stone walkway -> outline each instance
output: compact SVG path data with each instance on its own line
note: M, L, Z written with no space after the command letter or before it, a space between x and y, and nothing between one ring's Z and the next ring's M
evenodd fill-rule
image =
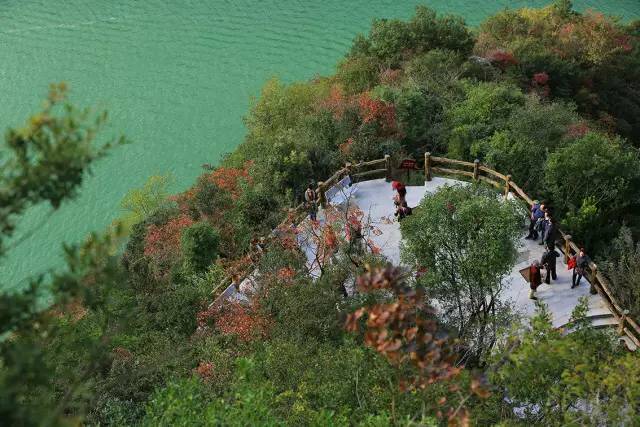
M342 206L343 210L345 204L360 211L364 215L363 222L371 227L364 235L392 264L399 265L401 236L399 224L394 218L393 191L390 184L383 179L359 182L344 190L331 202ZM588 316L595 327L604 327L616 325L616 321L600 295L590 295L589 284L584 278L579 288L571 289L571 271L566 268L563 257L559 257L557 266L558 280L549 285L544 284L538 288L537 295L540 301L547 305L552 316L553 326L560 327L566 325L570 318L572 312L581 297L587 297L589 306ZM529 286L519 271L528 266L535 260L540 260L544 249L538 243L523 239L527 231L523 229L517 263L509 276L505 278L503 296L505 301L509 301L516 312L525 317L531 317L535 312L536 304L528 298ZM463 182L445 178L435 177L423 186L407 186L407 201L409 206L416 207L427 193L432 193L444 185L468 185ZM299 226L298 242L307 256L309 272L313 275L318 275L316 248L313 237L309 235L310 226L308 217ZM234 286L229 286L217 300L247 302L255 287L255 272L242 282L238 292ZM326 221L325 212L321 209L317 216L321 225Z

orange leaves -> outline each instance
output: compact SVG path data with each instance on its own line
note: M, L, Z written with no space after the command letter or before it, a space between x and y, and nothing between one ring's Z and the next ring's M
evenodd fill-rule
M198 313L198 325L201 330L207 329L212 323L218 331L224 335L235 336L242 341L248 342L257 339L266 337L271 323L267 318L260 313L259 307L255 301L252 305L242 305L236 302L227 304L219 307L213 307Z
M278 270L277 277L280 281L282 281L286 283L292 283L296 275L296 271L293 268L289 267L285 267Z
M417 370L416 375L405 379L406 386L422 388L434 381L450 378L460 372L453 366L454 358L451 343L433 318L433 309L424 303L424 294L406 285L404 281L405 275L399 268L389 265L383 269L369 270L358 278L356 283L360 292L369 292L377 290L385 290L392 291L396 298L392 303L378 304L360 309L348 316L346 326L348 331L358 331L366 315L364 323L364 343L374 349L395 365L410 364Z
M449 339L434 318L434 310L424 302L426 298L421 291L406 284L404 272L396 267L389 265L383 269L369 270L357 279L358 289L362 292L382 290L393 293L395 298L391 303L373 305L361 308L348 315L344 328L351 332L363 331L364 343L382 355L393 365L397 367L400 374L399 386L401 390L422 390L434 383L453 379L459 375L463 368L456 366L456 355L454 351L453 341ZM438 410L438 417L446 417L449 426L465 426L469 424L469 415L463 404L455 405L450 398L444 396L437 401L437 406L451 405L446 411ZM489 393L482 380L474 379L471 386L471 393L485 399ZM461 395L459 384L450 384L449 391L453 397L458 396L463 403L469 398Z
M201 378L205 381L207 381L211 380L214 374L214 367L213 363L209 362L206 362L202 361L194 371Z
M334 85L331 89L328 97L320 103L320 108L324 108L332 113L335 120L341 120L347 110L357 109L358 114L363 124L377 122L381 127L383 132L390 133L396 131L396 111L394 105L381 100L372 98L369 92L364 92L358 95L350 96L345 95L340 86ZM399 78L399 70L391 70L385 75L391 80ZM348 149L349 145L348 140L341 148Z
M395 129L396 113L394 105L377 99L373 99L367 91L358 96L357 102L363 123L377 122L382 126L383 130L390 131L394 131Z
M164 275L179 256L180 250L180 241L182 230L187 227L193 225L194 221L187 215L182 214L172 218L164 224L158 226L153 224L148 227L145 238L144 255L152 261L156 268L156 276L160 277Z
M209 174L208 179L219 188L229 192L234 200L238 198L240 194L240 182L244 181L248 183L252 183L252 179L248 172L254 162L247 161L242 169L238 168L234 168L220 167Z

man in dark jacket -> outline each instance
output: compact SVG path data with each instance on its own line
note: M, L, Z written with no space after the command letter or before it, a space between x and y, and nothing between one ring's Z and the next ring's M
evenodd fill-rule
M545 219L543 236L540 245L544 245L548 247L550 245L554 248L557 237L558 231L556 223L554 218L550 215L548 211L545 214Z
M546 249L541 258L541 263L544 267L546 272L544 280L546 284L550 284L552 278L555 282L557 280L556 267L556 260L560 255L554 248L552 245L547 245Z
M530 211L530 217L529 234L524 239L529 239L538 240L538 233L537 226L538 222L544 218L545 206L544 202L540 204L535 200Z
M591 260L585 252L584 248L580 248L579 253L575 257L575 266L573 270L572 279L572 289L576 287L580 284L580 281L586 272L589 267Z

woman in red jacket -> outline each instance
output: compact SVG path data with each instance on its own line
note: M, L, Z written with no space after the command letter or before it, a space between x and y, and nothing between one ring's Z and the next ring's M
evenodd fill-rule
M540 265L538 261L534 261L529 268L529 276L530 288L529 299L537 300L535 293L538 287L541 285L542 281L540 269Z

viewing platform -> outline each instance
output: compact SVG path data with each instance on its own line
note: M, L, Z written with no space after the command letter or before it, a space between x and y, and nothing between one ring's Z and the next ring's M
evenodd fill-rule
M317 216L318 222L315 226L309 219L303 204L291 210L290 216L279 226L295 230L300 248L306 254L308 270L313 278L319 276L323 262L318 245L322 225L340 220L346 224L350 212L359 215L364 241L371 252L381 253L393 265L402 265L400 256L402 239L399 224L394 216L393 191L389 181L394 174L424 173L424 185L407 186L407 202L410 207L416 207L427 193L433 193L442 186L468 185L470 181L479 182L498 189L497 195L523 203L523 207L532 205L532 199L508 176L482 165L479 161L471 162L432 156L425 152L424 161L420 167L415 160L404 161L395 169L390 156L353 165L348 163L325 181L319 183L316 191L321 207ZM543 283L537 290L538 301L546 305L550 313L554 327L571 329L570 320L573 311L583 296L587 299L588 307L587 317L594 328L614 328L628 349L635 350L640 346L640 326L616 300L611 290L611 284L592 261L579 287L571 289L572 271L567 269L566 260L580 250L570 236L561 231L555 248L564 254L557 261L557 279L548 285ZM513 311L527 319L535 314L537 303L529 298L529 284L520 271L542 258L543 246L525 239L527 216L523 211L522 236L518 245L518 256L510 274L504 278L501 298L512 307ZM223 304L228 301L247 302L255 290L257 271L255 262L247 263L244 274L233 280L228 276L214 289L215 301L210 305ZM411 165L410 170L402 170L406 163ZM259 258L261 249L251 253ZM346 235L348 227L344 226L341 232ZM275 229L269 239L278 235ZM347 288L348 293L355 291Z

